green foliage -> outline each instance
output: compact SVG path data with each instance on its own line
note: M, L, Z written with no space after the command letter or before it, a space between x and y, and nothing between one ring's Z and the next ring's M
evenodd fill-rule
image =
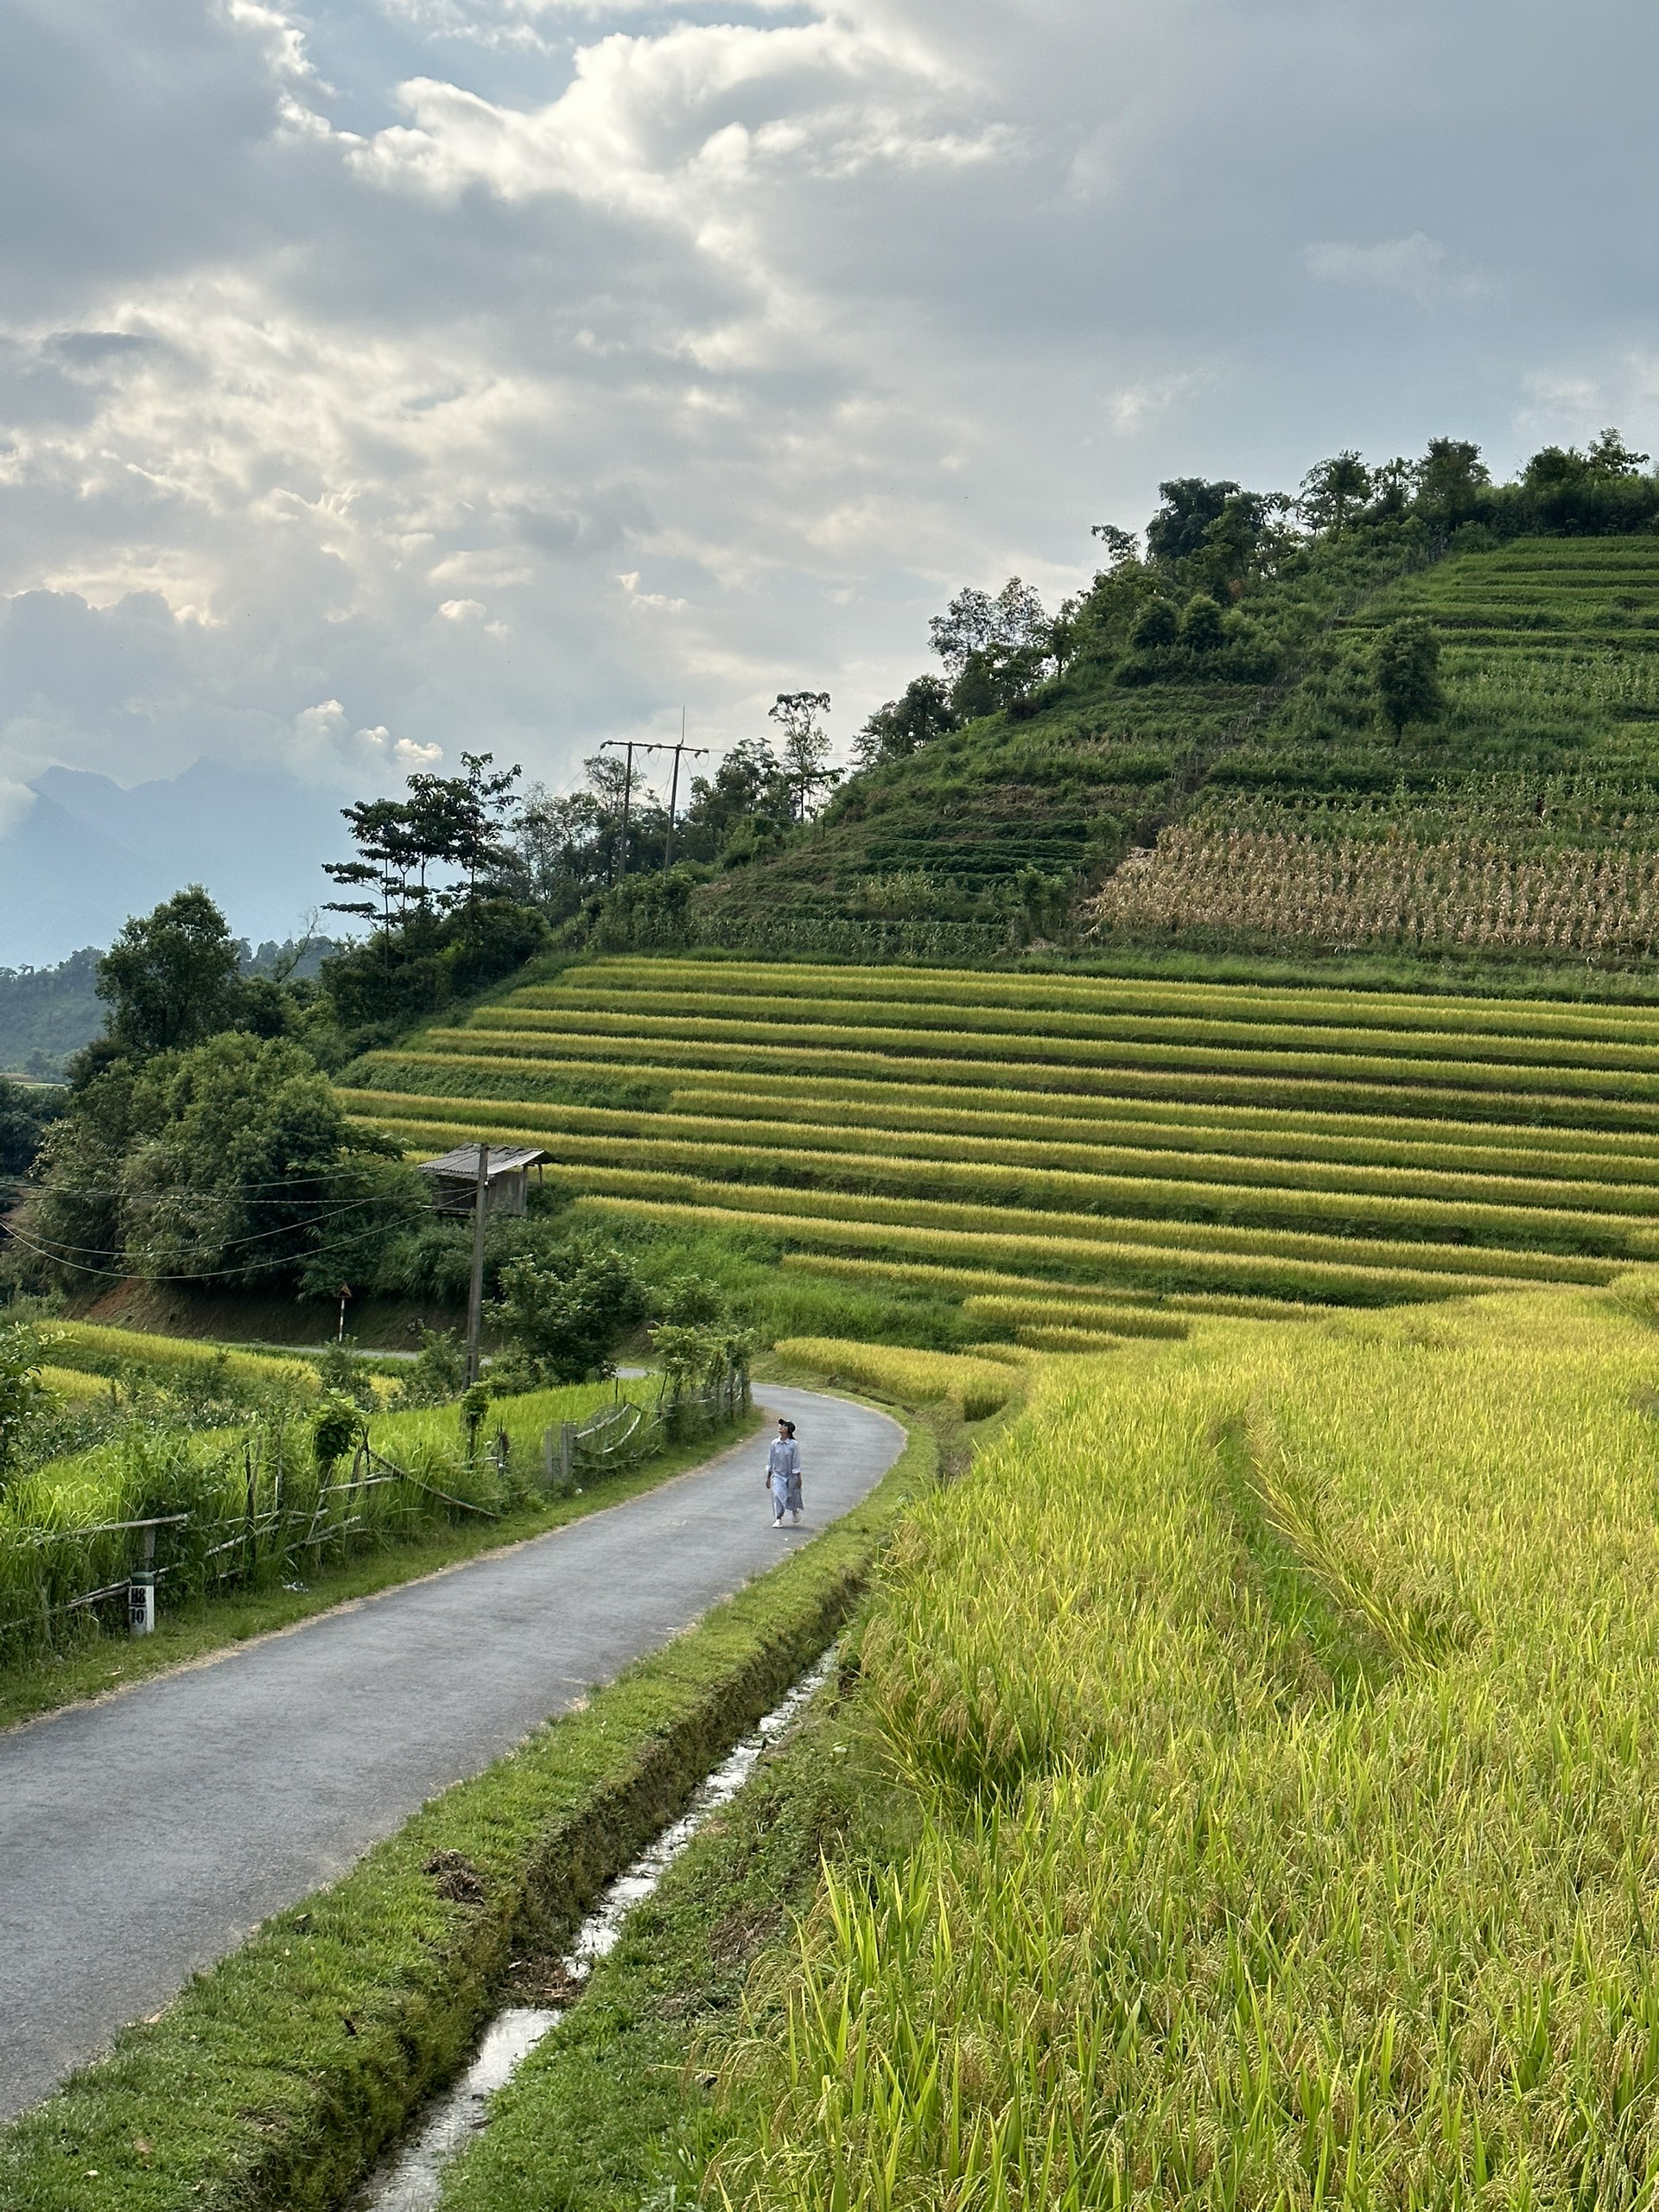
M490 1306L490 1320L509 1347L497 1370L515 1387L546 1381L578 1382L613 1372L615 1348L623 1335L645 1318L649 1297L631 1262L615 1246L590 1235L576 1237L539 1255L522 1254L501 1268L499 1297Z
M690 1273L672 1274L654 1292L651 1340L663 1375L675 1392L711 1387L748 1364L755 1346L754 1332L739 1325L723 1285L713 1277Z
M421 1323L418 1329L419 1348L402 1383L402 1402L411 1406L431 1406L447 1403L460 1396L466 1385L466 1354L458 1330L435 1330Z
M1189 600L1180 613L1178 634L1179 642L1192 653L1201 655L1213 652L1223 645L1224 635L1222 607L1212 594L1198 592Z
M391 1234L427 1214L425 1187L381 1140L352 1127L340 1101L303 1050L289 1041L227 1031L190 1050L160 1052L141 1063L118 1059L92 1077L49 1131L40 1156L41 1192L24 1206L22 1233L52 1276L64 1282L112 1272L167 1280L251 1284L287 1282L322 1292L372 1274Z
M43 1082L62 1080L72 1058L102 1029L105 1017L95 990L99 952L86 947L50 968L0 969L0 1069L20 1072Z
M1303 480L1298 508L1310 528L1334 538L1340 537L1356 511L1370 498L1374 485L1371 475L1357 451L1349 449L1316 466Z
M373 1387L375 1370L371 1361L357 1353L350 1340L334 1340L313 1357L322 1390L337 1399L372 1412L381 1402Z
M44 1351L37 1332L24 1325L0 1327L0 1485L16 1464L23 1430L40 1403L43 1389L41 1375Z
M831 743L819 717L830 711L830 695L804 690L779 695L767 715L779 725L781 772L794 798L797 822L804 823L816 810L818 795L841 781L841 772L829 767Z
M189 1048L232 1023L238 1010L238 950L218 907L200 887L193 885L142 919L130 919L99 964L97 991L108 1007L107 1027L110 1041L118 1052L140 1055Z
M1389 626L1378 637L1373 653L1373 677L1382 710L1397 734L1409 723L1436 721L1444 713L1445 701L1439 680L1440 640L1428 624L1418 618L1406 617Z
M319 1474L327 1475L346 1453L353 1450L364 1433L361 1409L353 1402L334 1395L323 1398L313 1417L311 1429L314 1461Z
M0 1203L3 1203L5 1185L28 1177L47 1128L63 1112L65 1099L60 1090L17 1084L0 1077Z
M899 700L888 702L872 714L854 742L854 758L859 771L868 770L892 760L907 759L931 740L950 733L961 726L944 683L938 678L926 674L912 680Z
M1148 601L1136 620L1130 634L1130 642L1136 650L1142 652L1158 651L1173 645L1177 642L1180 629L1180 613L1173 601L1166 597L1158 597Z

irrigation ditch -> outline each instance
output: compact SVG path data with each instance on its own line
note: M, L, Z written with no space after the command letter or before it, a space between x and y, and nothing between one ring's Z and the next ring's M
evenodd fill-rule
M831 1675L839 1647L835 1642L696 1789L686 1810L607 1885L567 1951L549 1963L558 2000L540 2005L504 2002L491 2017L471 2058L450 2086L415 2117L403 2141L353 2195L348 2212L435 2212L449 2161L487 2126L489 2100L509 2082L526 2056L580 1999L594 1966L613 1948L629 1914L653 1891L711 1815L730 1802L750 1779L763 1756L783 1738ZM521 1972L528 1962L512 1961Z
M500 2011L516 1959L580 1957L584 1921L611 1883L690 1808L698 1790L823 1655L859 1600L896 1510L936 1477L934 1432L918 1421L897 1462L868 1497L810 1544L479 1777L437 1797L335 1885L269 1920L246 1945L194 1980L160 2016L121 2031L111 2050L0 2133L0 2202L10 2212L82 2212L90 2197L117 2212L336 2212L478 2053L481 2029Z

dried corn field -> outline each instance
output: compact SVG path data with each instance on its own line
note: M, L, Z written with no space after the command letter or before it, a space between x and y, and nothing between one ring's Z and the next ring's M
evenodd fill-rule
M1610 958L1651 954L1659 940L1659 853L1578 848L1529 855L1479 839L1322 838L1291 831L1179 826L1165 830L1149 856L1131 856L1089 907L1095 935L1262 937L1322 950L1385 947L1414 950L1500 950Z

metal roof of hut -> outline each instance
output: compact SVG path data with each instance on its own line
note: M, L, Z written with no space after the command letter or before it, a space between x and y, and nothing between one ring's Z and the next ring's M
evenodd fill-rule
M476 1181L479 1146L470 1143L458 1147L442 1156L418 1163L420 1173L447 1179L459 1178L472 1183ZM490 1147L487 1151L486 1181L493 1181L503 1174L520 1172L545 1161L549 1156L543 1148L526 1147Z
M489 1211L517 1216L526 1211L529 1168L539 1168L550 1155L538 1147L488 1147L486 1170L486 1208ZM435 1186L433 1198L440 1213L471 1213L476 1202L479 1146L467 1143L440 1157L418 1163L419 1172L431 1179Z

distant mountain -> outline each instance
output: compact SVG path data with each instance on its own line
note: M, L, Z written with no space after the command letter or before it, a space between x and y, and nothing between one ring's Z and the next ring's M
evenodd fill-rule
M252 942L291 938L302 914L321 902L328 887L320 864L346 849L340 797L276 772L252 772L204 759L176 778L124 788L109 777L59 767L48 770L32 784L35 803L0 842L0 968L49 964L90 944L107 944L130 914L145 912L188 882L201 882L219 902L235 931Z

